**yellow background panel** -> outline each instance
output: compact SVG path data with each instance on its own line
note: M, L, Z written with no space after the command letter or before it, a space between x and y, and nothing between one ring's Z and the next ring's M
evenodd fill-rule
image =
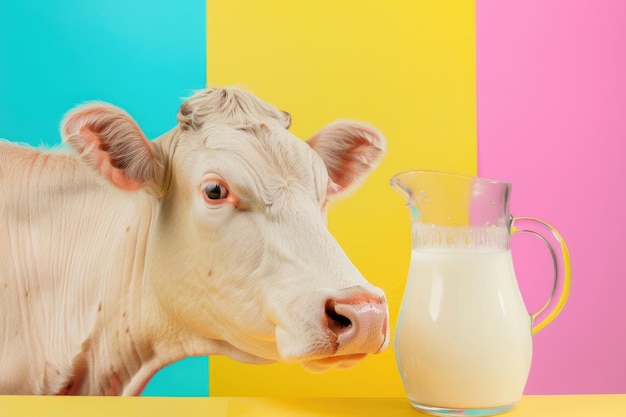
M348 118L366 121L378 127L388 139L388 156L358 192L329 206L329 228L355 264L370 281L386 290L391 314L392 338L408 270L410 251L409 216L402 199L389 187L389 179L395 172L412 169L437 169L476 174L475 29L474 2L463 0L408 0L404 1L340 0L301 1L285 0L207 0L207 82L209 86L235 84L247 89L292 115L292 132L305 140L332 120ZM276 364L259 366L240 364L228 358L215 356L210 359L210 391L212 396L318 396L335 397L404 396L392 346L386 353L370 357L353 369L311 375L297 365Z

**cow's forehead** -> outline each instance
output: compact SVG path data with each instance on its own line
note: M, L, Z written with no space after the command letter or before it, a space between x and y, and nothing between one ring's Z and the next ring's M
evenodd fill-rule
M186 135L191 147L196 150L198 155L208 154L215 155L215 151L219 151L221 162L228 162L230 166L234 164L246 172L264 196L264 199L272 199L270 190L276 190L276 183L289 184L298 184L308 189L319 198L324 198L328 182L328 172L322 160L310 146L277 123L254 123L247 125L235 126L223 124L210 125ZM211 165L216 161L206 160L207 165Z

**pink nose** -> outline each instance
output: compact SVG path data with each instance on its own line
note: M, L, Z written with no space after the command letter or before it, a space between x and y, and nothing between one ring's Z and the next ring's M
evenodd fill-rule
M325 314L329 330L337 336L338 349L336 353L341 355L367 353L378 353L386 347L388 335L388 308L385 298L368 295L354 295L348 298L338 299L327 299L325 306Z

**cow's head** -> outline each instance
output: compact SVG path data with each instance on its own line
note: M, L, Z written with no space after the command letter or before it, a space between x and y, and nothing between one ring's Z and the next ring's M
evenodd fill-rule
M369 353L378 353L387 346L389 338L387 303L383 292L367 283L326 228L326 202L354 188L377 164L385 152L385 139L376 129L361 123L344 121L331 124L305 142L288 132L291 117L244 91L229 87L199 91L179 108L177 127L156 141L149 142L135 122L120 109L102 103L80 107L67 116L62 127L64 137L92 167L113 184L124 189L151 193L158 201L158 214L150 237L146 262L147 275L160 306L177 326L205 337L223 341L223 352L235 358L252 357L259 362L277 360L302 363L309 370L349 366Z

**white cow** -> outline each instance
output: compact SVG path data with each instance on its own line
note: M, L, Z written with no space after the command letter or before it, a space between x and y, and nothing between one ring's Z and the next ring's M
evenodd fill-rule
M305 143L287 131L291 117L244 91L232 88L217 88L198 92L180 107L177 126L154 141L148 141L135 121L120 109L102 102L78 107L67 115L61 126L63 138L78 154L38 150L0 142L0 394L138 395L159 368L188 356L222 354L247 363L291 362L315 371L350 366L368 354L385 350L389 340L388 315L384 292L367 283L326 229L326 201L356 186L382 158L386 143L380 132L365 124L347 121L332 123Z

